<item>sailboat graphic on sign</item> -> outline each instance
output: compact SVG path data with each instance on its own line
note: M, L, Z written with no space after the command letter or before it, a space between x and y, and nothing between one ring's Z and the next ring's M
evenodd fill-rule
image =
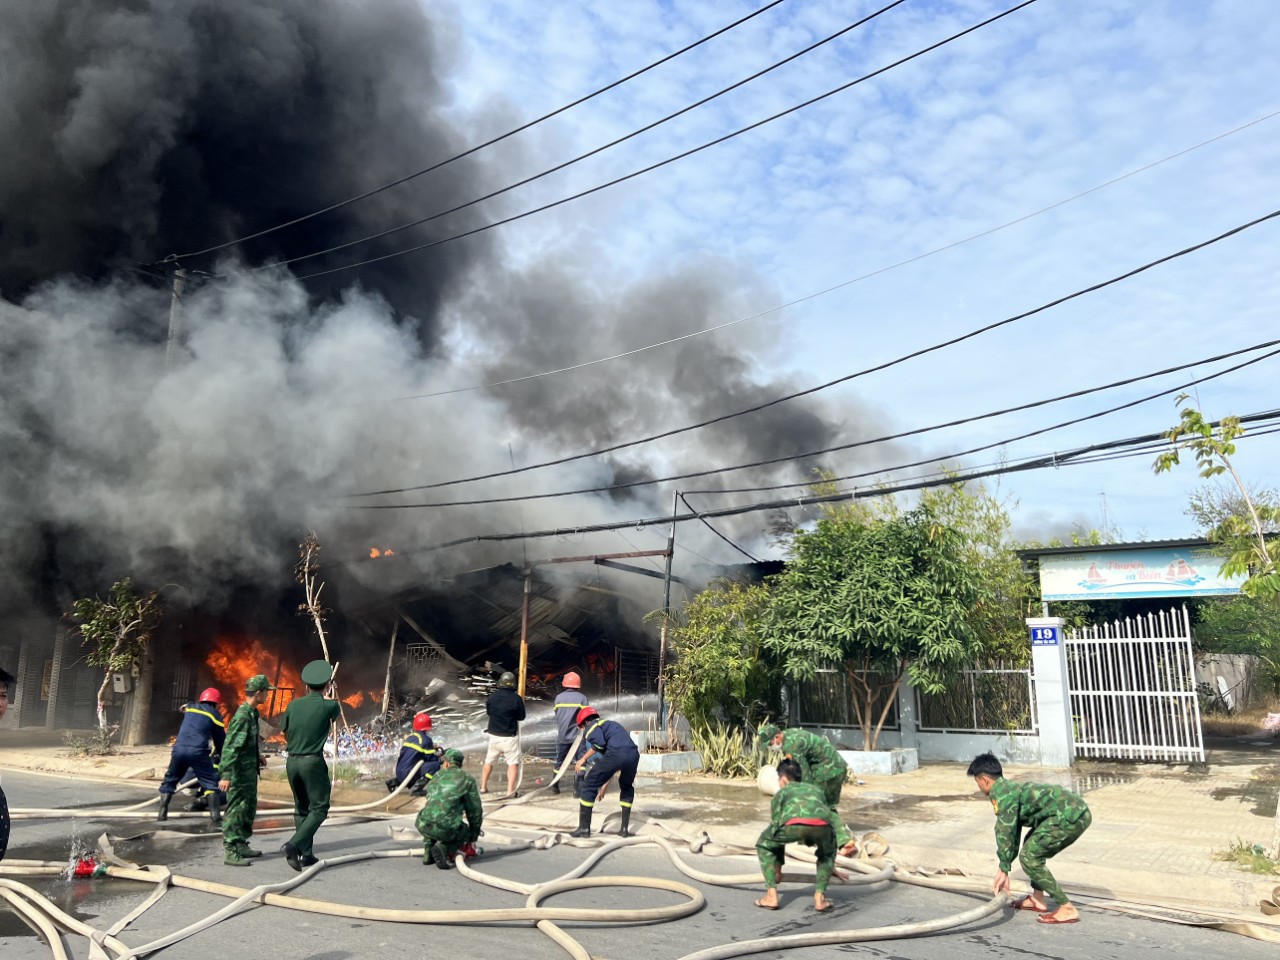
M1201 582L1206 578L1199 575L1195 568L1191 566L1182 558L1177 558L1167 566L1165 580L1172 584L1191 587Z

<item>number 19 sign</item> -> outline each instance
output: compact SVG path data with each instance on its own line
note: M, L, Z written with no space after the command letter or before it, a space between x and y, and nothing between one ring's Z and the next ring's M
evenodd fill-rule
M1059 645L1059 628L1055 626L1037 626L1030 629L1032 646L1055 646Z

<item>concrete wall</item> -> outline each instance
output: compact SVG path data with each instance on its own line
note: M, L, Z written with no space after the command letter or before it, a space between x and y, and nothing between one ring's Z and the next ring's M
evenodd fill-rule
M878 739L876 748L886 750L914 746L922 762L968 762L980 753L991 751L1003 761L1036 766L1041 762L1040 737L1034 734L1018 735L991 733L940 733L915 730L905 737L903 731L884 731ZM862 733L855 729L804 725L804 728L824 736L841 751L860 751L864 749Z

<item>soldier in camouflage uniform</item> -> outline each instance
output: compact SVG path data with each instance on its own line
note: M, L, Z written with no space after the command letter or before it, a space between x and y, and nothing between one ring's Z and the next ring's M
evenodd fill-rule
M765 896L755 901L755 905L768 909L777 909L779 905L777 886L781 879L786 843L798 843L816 848L817 865L814 900L815 911L825 912L834 905L824 895L834 868L837 848L842 856L853 856L857 845L819 787L803 781L800 766L794 759L784 759L777 767L780 788L771 803L771 823L761 834L755 846L767 888Z
M483 820L483 814L479 790L474 778L462 770L463 754L457 749L445 750L440 771L432 778L426 789L424 805L416 820L416 826L424 840L423 865L434 862L440 869L451 869L458 849L462 845L475 842L479 837Z
M800 766L804 782L821 788L828 804L835 809L839 801L843 786L847 779L848 767L832 743L824 737L798 728L782 731L774 724L765 724L758 731L760 743L781 749L785 758L795 760Z
M221 756L219 789L227 793L227 806L221 817L225 853L224 864L236 866L248 866L251 859L262 856L261 852L249 847L257 804L257 788L261 765L259 746L259 707L274 688L263 674L250 677L245 686L245 698L228 725Z
M1081 795L1058 786L1029 782L1014 782L1004 779L1001 763L991 752L975 757L968 770L982 792L990 798L997 817L995 829L999 867L993 885L994 892L1009 892L1013 857L1017 855L1032 887L1031 895L1013 903L1015 908L1040 914L1039 921L1046 924L1077 923L1080 914L1047 868L1046 861L1075 842L1091 824L1091 813ZM1045 893L1055 901L1057 909L1050 912L1045 900ZM1024 840L1021 833L1024 827L1030 828Z

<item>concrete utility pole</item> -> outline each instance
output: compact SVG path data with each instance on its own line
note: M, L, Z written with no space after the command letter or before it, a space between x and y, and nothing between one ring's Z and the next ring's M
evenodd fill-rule
M182 308L182 298L185 288L186 271L182 268L176 268L173 277L171 303L165 359L165 367L167 372L172 367L174 351L181 332Z
M525 695L527 667L528 663L528 632L530 612L530 602L532 567L525 566L524 572L524 582L522 608L519 661L518 684L518 694L522 699Z
M661 723L665 723L666 710L665 697L665 671L667 655L667 639L669 622L673 555L678 507L679 491L674 491L673 496L672 519L665 554L664 586L663 599L663 617L660 630L660 646L657 684L658 702L657 720Z

